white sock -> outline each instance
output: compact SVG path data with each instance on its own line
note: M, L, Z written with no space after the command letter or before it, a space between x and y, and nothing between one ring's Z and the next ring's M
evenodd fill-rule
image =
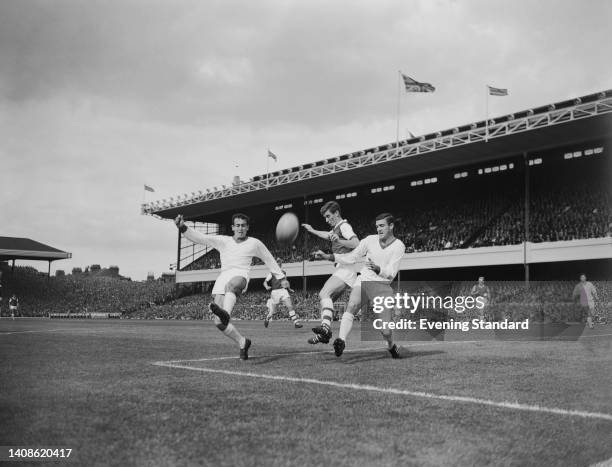
M331 328L331 324L333 319L333 313L331 310L327 309L323 309L322 312L322 323L321 323L323 327Z
M322 317L323 315L323 314L326 309L333 310L334 308L333 300L330 298L324 298L320 300L320 303L322 311Z
M339 334L339 338L345 341L352 328L354 317L352 313L345 311L342 316L340 326Z
M239 344L240 348L243 348L245 344L246 340L238 331L232 323L229 323L226 328L223 332L224 334Z
M226 292L224 296L223 305L223 309L229 313L231 314L232 311L237 299L235 294L231 292Z
M392 334L391 332L387 334L382 334L384 340L386 340L389 349L390 349L394 346Z
M299 319L296 314L294 310L292 309L290 310L289 311L289 316L291 320L295 322L299 321Z
M270 320L271 319L272 319L274 312L274 307L270 300L269 299L267 303L268 313L266 319Z

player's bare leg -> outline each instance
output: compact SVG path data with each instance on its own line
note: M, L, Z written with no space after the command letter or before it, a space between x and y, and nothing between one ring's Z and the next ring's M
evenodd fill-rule
M302 328L303 326L300 321L300 320L295 311L292 301L290 297L285 297L287 298L282 299L283 304L286 306L289 311L289 316L293 323L295 328Z
M268 313L265 318L264 321L264 326L267 328L269 324L277 310L277 306L278 305L274 304L273 299L270 298L266 303L267 309L268 309Z
M240 358L244 360L248 359L248 350L252 342L240 334L236 328L230 321L230 316L236 301L237 297L247 285L245 277L235 277L230 280L226 286L224 295L219 294L215 296L214 301L210 306L211 312L215 315L214 320L216 326L220 330L227 336L236 342L240 348Z
M382 337L387 343L387 349L393 358L397 359L401 358L399 348L393 341L393 331L384 327L381 331ZM383 323L390 323L393 319L393 310L389 309L384 309L379 316Z
M348 285L341 279L332 275L326 282L319 293L321 310L321 325L312 329L315 334L316 335L307 341L312 344L323 343L329 343L332 336L331 327L331 323L333 319L334 306L333 305L333 298L341 294Z

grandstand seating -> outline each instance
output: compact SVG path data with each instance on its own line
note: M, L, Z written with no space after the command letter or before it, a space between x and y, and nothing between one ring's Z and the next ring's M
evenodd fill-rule
M406 244L407 252L417 252L520 244L524 240L525 196L523 185L524 175L518 168L522 162L516 161L495 172L483 174L472 168L468 177L456 179L449 177L413 187L408 179L394 183L392 190L363 193L358 196L339 200L344 214L360 238L374 233L373 220L378 213L385 211L394 213L399 220L395 234ZM534 165L530 170L529 217L529 241L536 243L576 239L599 238L612 235L612 194L605 160L587 161L561 161L557 159L555 163ZM277 245L274 238L274 223L267 218L258 222L255 218L250 233L264 242L275 256L281 257L284 263L306 260L315 249L329 249L329 243L309 234L307 239L302 230L292 248ZM218 253L212 250L185 269L206 269L219 267ZM320 204L308 206L308 221L318 230L328 230L318 211Z

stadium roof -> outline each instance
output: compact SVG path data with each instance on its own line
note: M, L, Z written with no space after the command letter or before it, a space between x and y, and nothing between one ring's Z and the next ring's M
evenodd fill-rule
M171 219L180 213L187 219L196 220L219 213L304 196L318 195L326 192L418 174L493 160L515 155L597 140L612 139L612 89L602 92L490 119L488 122L482 121L401 141L398 146L395 142L372 148L270 173L269 178L264 175L255 177L250 181L212 191L193 193L142 205L142 213Z
M49 246L27 238L9 237L0 237L0 261L21 259L32 260L42 260L49 261L72 258L72 254Z

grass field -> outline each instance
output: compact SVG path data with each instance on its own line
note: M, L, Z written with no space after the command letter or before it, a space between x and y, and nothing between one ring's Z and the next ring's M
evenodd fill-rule
M381 343L360 342L357 324L344 356L336 358L330 346L308 346L309 327L295 331L288 322L272 322L267 330L261 322L238 322L236 326L253 339L250 361L239 361L236 348L207 321L88 321L0 319L0 445L72 447L75 465L210 465L247 466L324 465L561 465L576 466L612 463L612 326L597 326L576 342L511 342L415 343L406 345L407 359L391 360Z

